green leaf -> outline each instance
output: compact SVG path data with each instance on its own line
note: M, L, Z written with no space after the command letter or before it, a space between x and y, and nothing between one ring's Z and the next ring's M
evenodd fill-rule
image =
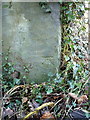
M70 57L65 55L64 57L66 61L70 60Z
M90 113L86 113L85 112L86 118L90 118Z
M24 74L23 79L26 79L26 76Z
M66 108L70 108L71 106L72 105L66 104Z
M74 66L73 67L73 76L75 76L78 70L78 67Z
M67 10L66 13L67 14L71 15L72 13L72 11Z
M81 88L82 84L83 83L79 82L74 84L79 88Z
M41 105L43 102L43 100L41 99L36 99L36 102L39 102Z
M7 61L8 60L8 56L5 56L5 60Z
M68 7L64 6L62 6L61 9L64 10L68 9Z
M69 15L68 18L68 20L74 20L75 18L75 16L73 15Z
M51 87L47 89L46 93L49 94L53 92L53 89Z
M50 8L46 8L48 9L45 9L45 13L51 13L51 9Z
M18 85L20 84L20 79L14 78L14 86L15 84Z
M74 102L72 103L75 108L77 104Z
M22 103L18 100L16 100L16 104L19 105Z
M5 90L8 86L9 85L4 85Z
M35 97L41 99L42 97L42 95L40 94Z
M8 6L10 5L4 5L1 7L6 8L10 7Z
M7 63L9 64L7 65L12 66L10 62Z
M75 85L73 81L68 81L69 84L71 89L74 88Z

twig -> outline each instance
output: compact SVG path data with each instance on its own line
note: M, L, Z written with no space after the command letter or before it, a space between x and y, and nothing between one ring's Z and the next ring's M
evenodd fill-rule
M57 104L63 100L63 98L62 98L56 102L54 106L49 110L52 111Z
M5 97L10 94L15 90L18 88L23 87L25 87L25 85L18 85L20 86L16 86L12 88L8 91L7 92L4 96Z
M47 102L49 103L45 103L40 106L39 107L34 110L36 111L31 112L23 118L23 120L27 119L29 117L34 114L37 114L39 110L40 110L45 107L49 106L53 106L55 104L52 102Z

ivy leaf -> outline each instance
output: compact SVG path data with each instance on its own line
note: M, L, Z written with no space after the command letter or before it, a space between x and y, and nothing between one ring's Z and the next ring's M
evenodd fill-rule
M49 94L53 92L53 89L51 87L47 89L46 93Z
M9 85L4 85L5 90L8 86Z
M78 70L78 67L74 66L73 67L73 76L75 76Z
M68 9L68 7L64 6L62 6L61 9L64 10Z
M75 108L77 104L74 102L72 103Z
M69 15L68 18L68 20L72 20L76 18L75 17L74 15Z
M15 84L19 85L20 83L20 79L14 78L14 86Z
M41 99L42 98L41 94L40 94L35 97Z
M71 106L72 105L66 104L66 108L70 108Z
M64 56L64 57L66 61L70 60L69 56Z
M22 103L18 100L16 100L16 104L19 105Z
M78 64L75 63L77 62L73 62L73 76L75 77L76 74L78 70Z
M36 99L36 103L37 102L41 104L43 103L43 100L41 99Z
M86 118L90 118L90 113L86 113L85 112Z
M51 13L51 9L49 8L48 7L45 11L45 13Z
M71 89L74 88L75 85L73 81L68 81L69 84Z
M80 82L74 84L79 88L81 88L82 84L83 83L78 83Z
M72 11L66 11L66 14L70 14L68 15L72 14Z

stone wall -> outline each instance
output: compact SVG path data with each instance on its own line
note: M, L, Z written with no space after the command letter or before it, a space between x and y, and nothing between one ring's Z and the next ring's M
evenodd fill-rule
M26 81L28 82L32 81L39 82L40 82L48 80L49 76L48 75L52 74L54 75L57 71L59 67L60 63L60 50L61 38L60 33L61 33L59 17L60 17L60 11L59 4L57 3L48 3L50 10L51 8L51 13L45 13L41 8L39 5L39 3L34 3L26 2L28 3L22 2L24 3L15 2L14 4L13 2L11 8L3 7L2 12L2 35L3 43L2 41L3 47L2 45L3 53L6 53L8 49L10 49L10 53L9 57L10 61L11 61L15 64L15 68L21 72L22 73L24 72L22 66L24 65L30 67L28 67L30 71L28 75L29 76L29 80ZM10 4L8 3L3 3L2 5L4 6Z

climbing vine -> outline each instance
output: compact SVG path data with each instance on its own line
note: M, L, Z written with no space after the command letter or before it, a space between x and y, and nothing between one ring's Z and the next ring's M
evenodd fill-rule
M74 2L68 2L64 3L64 1L61 5L61 14L62 32L62 47L61 54L62 62L60 68L60 74L64 81L64 82L68 83L71 88L73 88L73 92L75 89L77 85L78 90L79 90L83 87L81 86L85 87L85 86L88 82L89 73L88 68L88 59L87 50L88 40L85 35L86 35L85 20L84 21L85 6L83 2L82 3Z

